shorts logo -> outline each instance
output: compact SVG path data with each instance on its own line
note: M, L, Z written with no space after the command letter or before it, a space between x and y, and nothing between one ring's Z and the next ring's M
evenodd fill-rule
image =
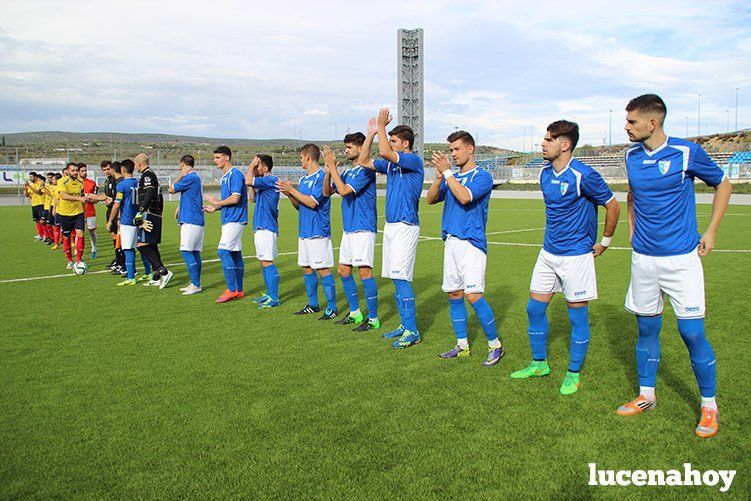
M685 310L687 312L698 312L700 311L700 307L696 306L692 307L686 307Z
M565 195L569 186L569 183L567 182L561 182L560 185L560 189L561 195Z
M578 291L574 293L574 296L581 296L585 295L587 291L585 290L583 291Z
M664 175L669 171L671 163L670 160L662 160L658 162L658 167L661 174Z

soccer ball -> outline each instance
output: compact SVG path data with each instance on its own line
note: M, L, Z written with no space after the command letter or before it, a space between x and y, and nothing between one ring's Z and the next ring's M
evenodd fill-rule
M85 262L81 261L74 264L73 269L74 273L77 275L82 275L86 273L88 269L88 268Z

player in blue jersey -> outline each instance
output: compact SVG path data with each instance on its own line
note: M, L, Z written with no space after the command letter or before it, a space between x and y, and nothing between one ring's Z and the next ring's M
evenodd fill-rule
M120 243L125 259L126 279L116 284L118 286L133 286L137 284L135 277L135 254L138 242L137 233L138 228L133 221L138 209L138 180L133 177L135 166L131 160L124 160L120 166L122 177L116 187L114 202L107 223L108 230L112 231L119 227ZM117 223L119 215L119 225Z
M218 251L226 281L227 288L214 302L221 303L243 298L244 263L242 253L242 237L244 229L248 221L248 194L244 175L231 164L231 149L226 146L219 146L214 150L213 159L214 164L222 171L220 200L212 196L203 197L210 204L204 205L204 210L210 214L220 209L222 228Z
M416 312L415 295L411 285L419 235L419 222L418 211L424 176L423 160L412 151L415 136L411 128L404 125L398 125L387 133L385 127L393 120L388 109L384 108L379 111L378 118L371 118L365 142L361 150L359 165L372 169L387 176L385 225L383 235L382 277L392 279L395 286L395 300L401 319L401 324L398 328L382 335L386 338L397 339L391 344L395 348L405 348L421 342L421 337L416 324ZM374 161L369 159L372 143L377 134L379 154L382 158Z
M493 311L484 296L487 244L485 235L490 197L493 185L492 175L485 170L479 168L474 160L475 144L474 138L467 131L456 131L447 137L454 163L460 170L455 175L451 169L451 163L447 155L438 152L433 155L432 161L436 169L436 178L428 191L427 200L429 204L444 202L442 221L442 237L445 242L442 290L448 294L451 319L457 340L456 347L438 356L444 359L470 356L470 349L467 337L467 310L464 302L465 297L474 310L487 337L489 350L483 365L489 367L496 365L504 354L498 334Z
M550 373L547 357L548 320L546 310L555 293L562 291L568 305L568 315L571 327L569 366L559 392L565 395L576 393L580 385L580 370L587 352L590 335L588 312L588 302L598 298L594 259L602 254L610 244L620 216L620 208L613 194L599 173L572 156L579 138L578 124L560 119L548 126L542 145L542 154L546 162L540 170L540 186L545 201L546 223L544 242L533 271L530 288L530 297L527 307L529 326L528 333L533 359L529 366L510 375L515 379L545 376ZM598 230L597 205L605 206L606 214L602 240L596 244Z
M622 415L635 415L654 408L656 378L660 356L659 334L661 329L665 295L669 296L677 321L679 332L688 349L691 363L701 393L701 419L694 433L703 438L715 435L718 430L718 410L715 398L716 382L715 354L706 336L704 323L705 311L704 278L701 257L707 256L714 247L717 232L728 205L732 187L723 172L698 144L666 135L663 129L666 112L665 102L658 95L648 94L634 98L628 103L625 129L630 140L637 144L626 151L625 156L629 187L629 227L632 246L631 279L625 304L626 309L637 316L638 338L635 352L640 389L638 398L620 407L617 412ZM702 236L697 231L694 186L696 177L716 189L710 222Z
M279 272L274 262L278 253L277 247L279 202L280 195L276 185L278 177L271 174L273 166L273 160L271 156L264 154L259 154L254 157L249 166L246 175L246 185L248 186L250 202L255 204L253 219L254 240L256 256L261 264L263 276L267 291L259 297L252 299L262 308L272 308L280 305L279 294Z
M367 331L381 328L377 313L378 299L377 285L372 273L377 226L376 187L374 171L357 165L352 165L339 174L335 154L328 146L324 146L325 171L323 190L327 197L337 192L342 198L342 210L343 232L340 246L338 271L349 306L349 314L336 323L346 325L356 324L354 331ZM349 162L357 162L366 137L363 133L357 132L344 136L345 154ZM360 309L357 287L351 271L356 266L362 283L368 308L368 316L367 323Z
M193 170L195 158L190 155L183 155L179 161L180 173L169 188L170 193L180 193L180 202L176 212L176 218L180 226L180 250L185 262L191 282L185 287L181 288L182 295L193 295L202 291L200 276L201 278L202 262L201 254L204 238L204 227L205 223L203 209L203 194L201 177Z
M276 187L287 197L298 212L298 265L303 269L305 286L308 302L302 309L296 312L297 315L313 314L320 311L318 300L318 289L319 275L327 302L327 307L319 320L329 320L335 318L338 314L335 282L330 270L334 263L330 224L330 198L323 194L323 185L324 171L319 166L320 150L316 144L305 144L300 151L300 161L307 174L300 179L296 189L289 180L279 181Z

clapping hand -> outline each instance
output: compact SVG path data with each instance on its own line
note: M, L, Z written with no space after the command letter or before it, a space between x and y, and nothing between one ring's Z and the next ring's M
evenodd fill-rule
M451 169L451 163L447 155L437 152L432 154L432 163L436 170L436 175L442 177L444 172Z
M283 180L277 181L276 185L279 191L287 196L290 196L290 194L293 188L293 186L291 182L288 178L284 178L286 179L282 181Z
M392 121L392 117L389 109L384 107L380 109L377 119L377 123L378 127L385 127Z
M337 170L339 164L336 160L336 155L327 144L323 148L325 169L329 172L332 173Z
M212 205L215 206L218 204L218 200L213 196L211 195L204 195L204 199Z

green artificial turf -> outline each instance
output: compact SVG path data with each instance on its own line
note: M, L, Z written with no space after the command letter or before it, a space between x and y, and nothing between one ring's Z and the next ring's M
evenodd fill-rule
M590 306L592 335L579 393L565 398L557 392L567 367L569 328L564 299L557 297L550 308L549 377L515 382L508 374L530 362L526 314L529 278L543 237L544 215L541 201L491 200L486 296L494 310L508 355L491 369L481 367L487 344L471 309L468 324L474 355L468 359L441 361L436 355L455 344L445 294L441 291L442 241L423 239L418 247L414 284L422 343L406 350L393 350L379 334L398 325L391 283L379 277L381 332L355 333L343 326L291 314L306 303L301 271L296 264L296 213L282 200L279 243L282 307L259 311L249 299L218 305L212 301L225 289L219 262L204 263L203 293L185 298L176 290L188 280L178 249L178 225L164 225L162 255L177 275L168 289L114 287L117 278L100 272L113 256L106 234L100 229L100 258L88 261L90 274L70 277L61 252L34 241L29 208L0 207L0 286L0 498L405 498L515 499L662 496L674 498L717 496L720 487L588 487L588 462L604 469L680 469L689 461L695 469L738 469L728 498L747 499L751 489L750 456L748 275L751 253L713 253L704 260L708 306L707 329L716 352L721 426L719 436L703 441L692 434L699 416L699 392L671 310L665 314L656 411L630 419L614 415L615 408L636 395L636 320L622 308L629 277L630 251L611 249L597 260L600 299ZM719 250L751 250L751 207L731 206L716 243ZM440 237L440 206L421 207L421 235ZM208 215L204 260L215 259L219 233L218 215ZM255 259L246 259L246 294L262 293L262 275ZM332 205L334 245L339 244L341 227L338 198ZM627 224L621 223L612 245L626 247ZM699 226L706 227L710 207L699 205ZM253 255L252 233L246 230L244 255ZM14 282L6 280L62 274L66 277ZM347 310L340 283L337 279L339 309ZM380 275L380 247L376 248L376 270Z

